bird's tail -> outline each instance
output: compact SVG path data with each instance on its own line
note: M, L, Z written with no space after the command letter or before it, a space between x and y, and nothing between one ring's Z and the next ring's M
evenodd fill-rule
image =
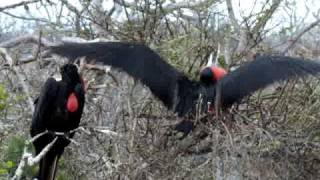
M40 166L39 172L37 178L39 180L54 180L56 175L58 162L60 156L56 154L51 154L50 152L44 156L40 162L39 168Z

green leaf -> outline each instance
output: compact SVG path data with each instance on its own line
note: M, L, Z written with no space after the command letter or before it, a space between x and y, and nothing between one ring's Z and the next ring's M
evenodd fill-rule
M14 162L9 160L9 161L6 162L6 164L7 168L11 168L15 167L15 163Z
M4 110L5 109L7 105L7 101L9 96L4 86L2 85L0 85L0 111Z
M0 175L7 175L8 173L9 172L5 169L0 169Z

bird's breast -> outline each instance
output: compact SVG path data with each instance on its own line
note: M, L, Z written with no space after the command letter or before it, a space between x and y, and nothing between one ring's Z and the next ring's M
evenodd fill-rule
M66 107L61 107L61 106L56 108L55 113L54 113L49 117L50 119L48 122L47 129L51 131L62 132L67 132L76 128L77 128L80 122L80 117L77 116L77 113L73 113L68 111Z

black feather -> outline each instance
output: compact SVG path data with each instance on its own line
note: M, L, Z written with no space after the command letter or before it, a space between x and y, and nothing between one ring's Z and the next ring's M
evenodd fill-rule
M40 95L35 103L35 110L32 119L32 123L30 132L32 137L47 130L53 133L47 133L33 142L36 152L36 156L40 153L44 147L54 140L57 136L52 132L68 132L78 127L84 106L84 92L81 86L81 78L77 71L76 65L66 64L61 71L63 79L57 82L55 79L51 78L48 79L42 89ZM54 179L56 172L56 168L59 157L61 156L65 148L71 142L63 136L59 136L54 145L40 162L39 167L39 171L37 178L40 180ZM72 113L67 111L66 106L67 100L72 91L76 94L79 104L78 110ZM73 133L67 134L68 138L72 138L74 135L74 131Z
M320 63L314 61L282 56L261 56L232 72L231 72L215 84L208 85L200 82L190 80L183 74L167 63L156 53L148 47L144 45L132 43L114 42L101 42L97 43L66 43L56 46L50 47L51 52L69 58L71 62L80 57L86 57L89 63L109 65L123 70L149 87L153 94L161 100L167 107L175 112L180 116L184 116L189 112L195 112L195 107L201 93L203 100L202 109L205 110L208 102L215 103L216 91L221 93L221 101L220 105L224 108L230 107L231 105L257 90L265 87L275 82L297 77L301 77L309 74L314 75L320 73ZM193 127L189 125L185 126L182 125L178 127Z
M160 56L148 47L144 45L135 43L107 42L109 43L67 43L60 46L54 46L50 48L51 52L69 58L70 62L74 62L78 57L86 57L90 63L109 65L121 69L137 79L150 88L151 92L158 98L170 109L174 109L180 115L184 115L192 105L194 100L198 98L193 99L187 98L187 101L182 100L197 91L198 87L198 84L193 82L166 62L162 60ZM191 104L186 102L191 100Z
M241 100L241 99L257 90L265 87L275 82L297 77L302 77L308 75L317 75L320 71L320 64L317 62L309 60L304 60L300 58L296 58L281 56L259 56L253 61L245 64L234 71L228 74L223 78L219 81L217 85L221 91L221 104L223 108L229 107L236 102Z

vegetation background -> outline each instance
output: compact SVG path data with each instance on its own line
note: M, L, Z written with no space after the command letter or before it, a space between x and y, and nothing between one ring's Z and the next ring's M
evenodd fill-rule
M81 41L98 39L102 40L142 42L152 48L171 64L192 78L197 80L200 69L206 62L211 53L218 57L220 64L231 70L252 59L255 54L283 54L300 58L319 59L320 53L320 12L319 3L315 0L258 0L247 2L245 8L242 1L222 0L200 0L186 1L164 0L72 0L26 0L0 6L0 179L7 179L13 176L20 161L26 139L30 139L29 128L31 121L33 101L37 96L44 81L50 76L58 74L60 65L66 60L45 53L41 42L51 43L63 40ZM85 76L91 81L81 125L83 129L77 133L72 144L67 148L59 164L57 180L75 179L235 179L320 179L320 90L318 78L312 78L293 80L274 85L247 98L220 117L212 117L210 125L203 125L201 130L207 132L211 135L205 139L196 139L196 132L182 141L167 137L170 127L181 120L154 98L148 89L124 73L114 69L108 72L95 68L85 70ZM36 171L36 167L25 166L22 179L30 179ZM232 119L232 126L227 126L222 119ZM33 147L28 146L30 153Z

